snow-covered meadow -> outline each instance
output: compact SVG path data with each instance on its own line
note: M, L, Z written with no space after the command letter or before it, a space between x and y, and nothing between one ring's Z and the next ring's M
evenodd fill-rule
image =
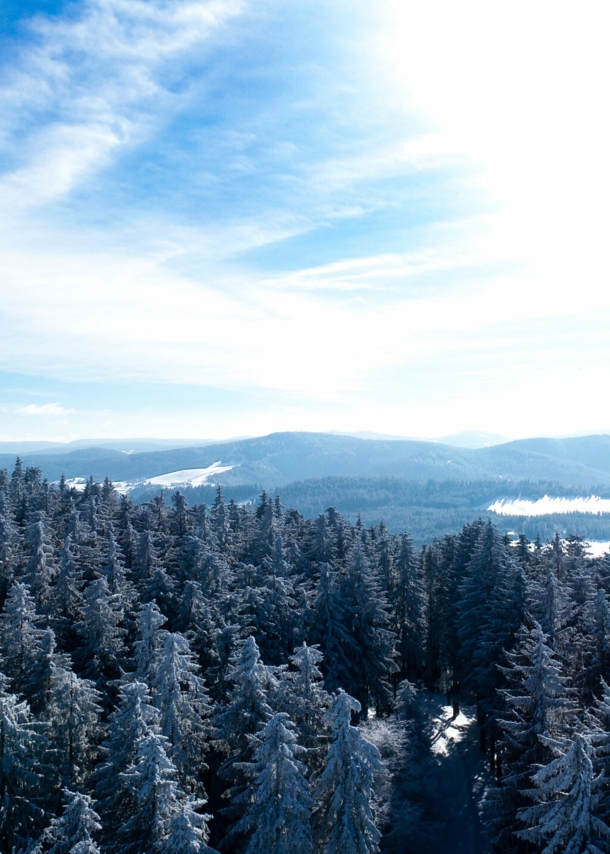
M501 515L518 516L541 516L551 514L582 513L598 514L610 513L610 499L604 499L598 496L578 497L569 498L561 497L551 497L546 495L542 498L534 501L527 499L501 499L494 502L488 507L488 511Z

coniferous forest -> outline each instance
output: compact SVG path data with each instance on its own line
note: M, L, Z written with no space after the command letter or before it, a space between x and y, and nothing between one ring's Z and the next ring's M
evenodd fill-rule
M610 852L610 607L610 560L589 558L579 535L545 542L503 537L489 520L477 520L416 550L408 534L391 535L383 523L372 527L350 523L332 508L310 520L264 492L254 506L225 502L220 487L212 504L189 507L181 492L136 506L107 480L78 491L42 480L40 470L19 465L0 474L0 852L48 854L243 854L360 854L435 851L434 829L443 816L432 814L425 792L430 730L422 698L441 691L457 712L462 705L474 709L480 749L489 770L479 808L491 851L509 854Z

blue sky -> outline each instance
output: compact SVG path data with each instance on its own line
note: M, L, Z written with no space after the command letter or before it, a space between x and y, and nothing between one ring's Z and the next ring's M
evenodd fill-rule
M608 262L608 67L602 3L584 3L577 11L546 2L510 4L341 0L117 0L7 2L0 8L0 324L0 440L138 436L217 438L282 430L365 430L430 437L470 428L516 437L610 428L606 386L610 366Z

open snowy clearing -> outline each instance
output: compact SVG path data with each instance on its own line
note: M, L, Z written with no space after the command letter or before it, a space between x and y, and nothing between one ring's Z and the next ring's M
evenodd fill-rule
M443 706L441 709L441 715L435 721L437 729L431 739L431 748L433 753L447 756L451 747L465 738L469 729L475 721L474 715L466 715L462 712L453 720L451 706Z
M191 486L195 487L208 483L211 478L224 472L232 470L235 466L231 465L223 466L219 460L204 468L189 469L176 471L150 478L142 478L135 481L113 482L113 485L117 492L124 494L143 484L149 484L169 488ZM82 491L86 488L87 478L81 477L74 477L65 481L67 487Z
M481 814L482 802L486 788L493 782L487 768L486 757L480 752L478 731L474 707L465 706L456 718L452 719L452 707L443 703L440 695L421 691L419 702L429 722L431 757L426 778L423 783L432 800L432 815L444 817L431 831L431 852L450 852L456 854L488 854L489 844L483 829Z
M610 499L603 499L597 496L566 498L561 498L546 496L535 501L523 499L500 500L496 501L488 507L489 511L500 515L521 516L540 516L549 514L582 513L588 513L597 515L610 512Z
M222 466L221 461L217 461L208 467L195 469L182 470L176 471L146 479L142 482L165 487L192 486L197 486L205 484L210 478L224 472L232 470L235 466Z

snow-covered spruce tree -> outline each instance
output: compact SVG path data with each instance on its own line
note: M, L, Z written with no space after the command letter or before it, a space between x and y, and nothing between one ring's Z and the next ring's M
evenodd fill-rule
M159 537L155 539L151 530L147 529L140 536L136 560L136 569L134 574L140 583L140 597L143 602L155 601L167 617L172 612L174 605L175 583L166 570L160 556L161 549L163 542L159 543ZM160 519L164 519L163 513Z
M180 804L179 808L173 813L169 821L167 837L159 847L159 854L219 854L207 844L209 837L208 822L211 817L198 811L205 804L205 800L195 799L189 799Z
M104 735L104 729L100 723L102 695L91 680L79 678L71 669L66 669L61 665L53 668L50 701L45 710L45 718L53 764L62 787L71 787L86 788L97 757L99 747Z
M167 622L167 618L162 614L156 603L148 602L141 606L136 619L137 627L135 646L136 678L151 687L155 676L163 637L161 633L161 627Z
M516 596L506 600L506 591L512 587L511 577L523 572L508 552L504 540L490 520L480 532L474 552L466 567L464 578L460 586L458 636L460 643L465 686L480 700L493 700L498 685L496 664L500 661L503 649L508 649L512 644L512 634L518 630L522 622L525 593L523 589L520 602Z
M20 542L17 528L13 518L7 494L0 489L0 609L3 605L9 589L14 580L19 561Z
M425 619L425 599L421 563L415 552L411 538L404 532L401 537L399 549L394 563L391 596L391 626L397 636L397 648L400 678L414 678L422 672L424 663Z
M321 669L324 675L326 688L332 691L349 684L352 664L357 654L355 642L348 629L348 617L341 591L339 575L327 562L320 565L320 578L315 592L311 639L312 643L319 646L324 657Z
M534 767L548 761L550 755L540 738L549 736L558 737L569 732L575 718L576 708L571 680L562 673L562 667L539 624L534 621L530 629L522 629L515 651L506 654L508 666L503 668L508 687L500 692L504 705L504 711L498 723L502 733L500 745L503 758L504 774L500 786L491 789L488 794L489 822L495 850L504 854L520 852L518 839L514 834L523 827L517 818L518 811L527 804L526 795L531 786L530 776Z
M533 586L531 610L533 615L538 621L546 634L553 649L563 654L568 648L576 613L576 606L571 600L569 588L560 581L551 567L549 567L542 581Z
M134 596L134 591L131 583L129 579L129 573L126 569L125 565L120 554L120 550L116 542L112 528L109 528L106 535L107 551L101 567L101 571L107 580L109 590L113 594L118 594L122 602L125 609L131 604Z
M20 693L29 681L33 664L40 649L40 644L43 632L38 627L42 619L36 612L35 604L26 584L17 581L11 585L0 619L0 652L3 662L3 671L10 679L13 690Z
M197 559L197 571L204 594L211 597L219 601L227 592L231 583L231 570L226 555L210 549L208 545L202 545Z
M286 714L278 713L273 716L255 739L257 746L254 752L253 761L244 767L244 772L251 785L234 800L244 811L243 817L230 829L229 840L240 836L246 840L244 854L288 854L297 850L301 854L312 854L311 812L313 805L306 776L306 767L297 757L306 751L297 742L293 726Z
M324 768L314 784L314 800L316 805L314 824L320 849L325 854L376 854L379 850L380 833L375 824L375 819L371 805L374 774L382 770L379 752L376 747L362 737L357 728L351 726L351 713L360 713L360 704L341 689L336 695L325 717L333 737Z
M341 589L346 611L348 630L353 640L354 658L349 661L348 683L342 686L358 699L365 716L371 703L381 710L389 708L392 697L388 680L389 674L395 670L394 655L395 635L389 629L389 607L375 570L370 565L363 545L356 539L349 562L347 574L342 578Z
M53 608L50 615L52 628L63 643L73 645L75 641L74 625L82 619L83 595L82 595L84 584L83 573L77 561L71 534L66 534L60 558L60 563L52 595Z
M278 665L285 661L290 651L294 648L296 640L300 632L298 613L293 579L291 575L291 568L285 559L282 535L278 533L271 548L271 555L265 557L262 564L263 572L263 582L260 589L261 601L257 622L260 628L262 654L266 661Z
M51 600L51 589L58 570L53 547L50 541L49 529L44 513L38 512L35 516L35 521L28 527L27 536L29 547L28 561L25 570L24 580L28 585L38 609L42 612L47 610Z
M59 669L68 670L72 669L71 657L67 654L58 652L55 635L52 629L48 629L42 632L39 644L34 659L31 663L29 678L23 689L23 693L34 715L45 717L47 710L52 701L53 691Z
M221 620L211 600L204 596L199 582L190 579L184 584L178 614L178 627L188 640L191 648L197 657L204 673L218 664L220 659L216 647L217 639L221 630Z
M44 815L42 809L35 803L40 792L41 769L39 760L42 752L42 742L39 729L33 721L28 704L9 691L7 678L0 672L0 851L10 851L14 845L30 836L42 820Z
M538 770L532 777L535 788L527 794L536 803L519 811L518 817L525 827L517 832L519 837L542 847L543 854L600 854L608 849L607 841L610 837L610 829L598 815L603 776L595 772L593 762L595 750L585 732L576 732L572 739L554 739L542 737L543 743L548 746L555 756L553 760Z
M65 789L64 794L66 805L63 814L58 818L53 819L31 851L31 854L99 854L99 849L95 841L95 837L101 829L100 820L92 805L94 801L87 795L79 792L75 792Z
M205 758L209 726L206 722L211 710L207 690L186 638L179 633L166 632L152 683L153 699L160 713L160 731L168 739L168 751L177 768L182 786L187 791L201 791L201 774L206 767Z
M327 741L325 726L323 722L324 715L331 702L331 696L324 690L322 672L318 666L322 663L323 657L317 646L308 646L304 642L289 659L295 669L282 673L279 695L282 708L296 726L299 744L307 749L304 760L311 772L319 770L322 760L322 753Z
M211 510L211 523L218 549L222 553L226 553L229 551L231 542L231 531L228 518L227 510L223 495L221 486L218 484L216 497Z
M125 657L125 631L123 627L124 613L124 604L121 600L120 595L111 593L106 578L103 576L91 582L84 592L83 618L77 625L77 629L85 643L75 656L85 675L101 685L111 679L117 678L120 674L120 667Z
M169 836L172 818L179 810L186 797L179 785L177 769L167 754L167 740L158 732L151 729L138 740L134 762L121 776L131 791L135 808L131 816L118 830L117 838L120 843L117 847L119 854L149 854L163 851L163 845Z
M251 762L253 747L250 737L261 731L273 714L273 697L277 691L278 682L273 669L263 664L255 639L251 636L240 644L234 655L229 678L233 686L229 691L227 704L216 707L212 717L212 723L215 745L225 757L217 775L230 784L225 796L235 798L247 784L243 769L244 763ZM241 817L241 809L232 803L223 811L228 819L234 821Z
M141 682L123 682L119 685L119 702L109 719L107 736L100 749L103 760L96 768L93 780L95 788L95 793L104 827L104 850L110 850L119 827L126 823L135 810L134 796L123 774L134 764L140 740L154 731L158 731L158 710L152 706L147 686Z
M581 631L576 634L580 648L576 657L578 672L575 682L581 693L583 704L589 706L593 702L601 681L610 678L610 605L607 592L601 587L588 602L581 609L584 613L580 622Z

